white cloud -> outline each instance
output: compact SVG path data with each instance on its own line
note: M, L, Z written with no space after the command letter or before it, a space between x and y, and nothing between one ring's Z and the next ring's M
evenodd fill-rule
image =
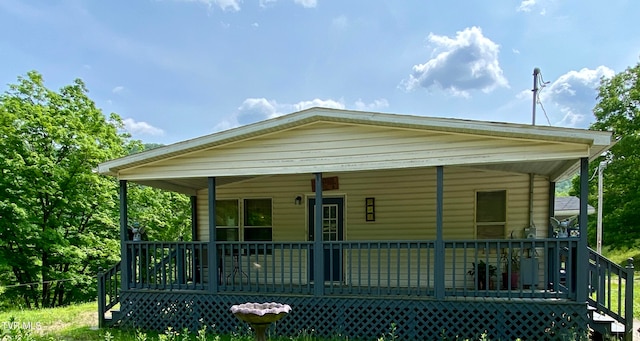
M317 5L317 0L294 0L295 3L301 5L306 8L315 8Z
M278 104L274 101L270 101L264 98L247 98L238 109L235 119L239 125L244 125L267 119L275 117L280 115L277 110Z
M536 0L523 0L517 9L517 11L528 12L530 12L531 11L533 6L536 4Z
M260 0L259 3L260 7L266 8L269 4L274 3L278 0Z
M112 89L112 93L116 94L121 93L124 89L124 87L122 86L117 86Z
M446 36L439 36L432 33L428 36L428 41L435 46L433 52L435 56L423 64L414 65L412 74L407 79L402 81L401 86L410 91L420 87L428 89L439 88L447 91L457 96L470 97L469 90L480 90L487 93L498 87L508 87L508 83L498 62L499 45L484 36L480 28L476 27L471 27L457 33L455 38L450 38Z
M175 1L190 2L196 2L204 4L209 8L216 6L225 11L240 11L240 6L241 0L177 0Z
M374 110L378 110L384 108L388 108L389 104L387 100L383 98L384 99L377 99L370 103L366 103L359 99L355 102L355 108L358 110L369 111Z
M154 127L146 122L136 122L133 118L128 118L123 120L125 128L129 133L134 134L147 135L156 136L160 136L164 135L164 131L162 129Z
M293 111L299 111L310 108L315 107L320 107L340 109L345 109L345 104L341 101L337 101L330 99L326 100L316 99L311 100L299 102L293 105Z
M540 90L540 101L546 109L547 114L552 125L584 128L588 127L593 120L592 110L596 103L597 99L598 89L601 78L610 78L616 73L611 69L605 66L599 66L595 69L584 68L578 71L572 70L562 75L555 81Z
M235 113L215 126L214 130L219 131L253 123L314 107L319 107L339 109L348 109L343 100L323 99L315 99L297 102L298 103L279 103L274 100L269 100L265 98L247 98L238 108ZM360 99L355 102L351 107L360 110L372 110L389 107L389 103L385 98L377 99L370 103L366 103Z

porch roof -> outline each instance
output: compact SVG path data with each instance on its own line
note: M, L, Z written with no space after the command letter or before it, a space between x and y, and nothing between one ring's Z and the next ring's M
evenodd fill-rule
M502 171L545 175L554 181L575 173L581 157L596 158L613 145L612 133L579 129L481 121L319 108L312 108L283 116L169 145L105 162L98 166L97 172L143 184L190 194L206 186L206 178L211 175L218 178L218 185L262 175L346 171L436 166L463 166ZM379 136L388 131L387 141L412 136L411 143L403 142L402 147L385 147L386 156L376 161L374 152L366 152L382 146L384 138L378 137L377 145L362 145L335 146L334 152L346 146L357 152L360 162L354 162L354 156L317 155L318 150L311 147L320 141L289 140L289 145L298 145L297 150L271 150L273 157L260 159L261 152L253 148L264 139L290 138L285 132L298 132L297 139L322 126L318 123L328 124L336 127L347 126L346 135L358 131L363 134L375 131ZM200 164L213 162L219 154L229 160L230 153L250 155L242 161L261 165L252 168L240 163L224 169L202 168L196 171L174 165L201 158ZM434 149L424 152L436 140L444 147L455 143L458 149ZM280 155L296 152L286 165L273 161ZM345 134L326 136L320 143L329 143ZM400 154L413 154L413 159L391 157ZM173 164L158 173L157 167ZM495 150L508 145L503 154ZM320 162L329 158L332 163L325 165ZM304 164L314 156L315 162ZM373 162L362 162L370 156ZM299 167L292 166L298 160Z

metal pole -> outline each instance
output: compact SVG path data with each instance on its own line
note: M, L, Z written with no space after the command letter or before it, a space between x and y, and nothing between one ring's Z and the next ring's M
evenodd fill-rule
M533 72L533 95L532 116L532 125L536 125L536 103L538 90L538 76L540 72L540 69L536 67Z
M606 161L601 161L598 167L598 191L597 226L597 253L602 255L602 215L603 193L603 171L607 165Z

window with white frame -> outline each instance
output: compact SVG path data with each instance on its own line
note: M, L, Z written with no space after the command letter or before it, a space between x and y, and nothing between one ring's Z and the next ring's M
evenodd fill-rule
M476 231L476 235L477 239L503 239L505 235L506 225L506 190L497 190L493 191L476 191L476 213L475 217Z

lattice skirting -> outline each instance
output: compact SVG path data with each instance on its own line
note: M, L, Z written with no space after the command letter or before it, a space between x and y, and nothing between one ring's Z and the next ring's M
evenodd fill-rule
M576 332L581 333L586 330L588 318L586 305L563 301L521 300L475 300L469 301L458 299L440 301L366 297L360 298L288 296L230 295L213 295L196 293L138 292L123 292L121 296L120 318L115 323L120 327L162 331L169 327L179 330L186 328L196 331L205 323L208 327L215 326L216 332L229 333L247 330L248 326L236 319L229 311L231 305L249 302L279 302L291 305L293 311L270 330L273 335L295 336L304 332L327 337L343 335L353 339L376 339L390 330L390 324L395 322L400 340L441 340L445 335L448 339L477 337L485 330L492 339L511 340L520 337L526 340L550 339Z

